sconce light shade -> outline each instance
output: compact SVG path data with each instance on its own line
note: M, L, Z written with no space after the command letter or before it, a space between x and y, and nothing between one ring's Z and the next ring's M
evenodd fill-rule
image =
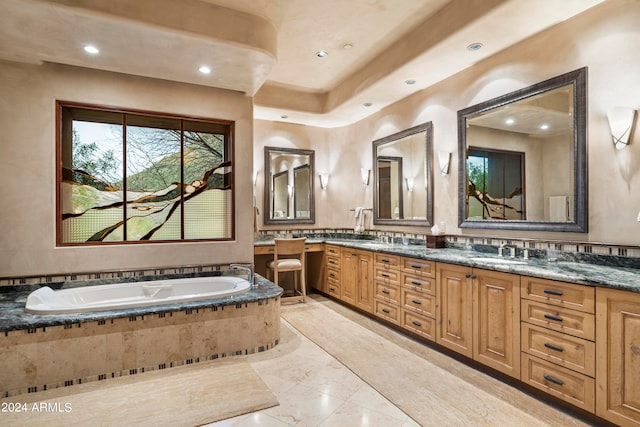
M321 173L320 176L321 189L326 189L328 184L329 174L327 173Z
M408 192L412 192L414 188L414 179L409 177L406 177L405 179Z
M607 112L607 116L613 140L614 145L616 149L622 149L628 145L630 137L632 133L636 114L636 110L624 107L614 107Z
M361 173L362 181L364 186L368 186L369 183L370 169L361 168Z
M438 158L440 169L440 171L443 176L448 174L449 172L449 167L450 163L451 153L446 151L438 151Z

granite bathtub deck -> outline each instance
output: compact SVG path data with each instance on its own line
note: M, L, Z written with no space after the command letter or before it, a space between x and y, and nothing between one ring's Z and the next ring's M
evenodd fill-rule
M39 315L26 313L24 309L28 295L33 289L28 286L24 286L25 290L20 290L20 286L13 287L12 291L0 293L0 332L6 332L16 330L26 330L94 321L100 321L133 316L141 316L179 311L200 309L258 302L279 297L283 294L283 289L263 278L256 276L256 286L245 293L221 298L160 305L95 312L63 314L55 314ZM73 284L77 286L82 284Z

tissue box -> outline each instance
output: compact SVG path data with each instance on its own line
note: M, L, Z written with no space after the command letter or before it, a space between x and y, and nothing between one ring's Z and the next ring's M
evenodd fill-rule
M427 235L426 238L426 244L427 248L444 248L445 246L445 236L443 235Z

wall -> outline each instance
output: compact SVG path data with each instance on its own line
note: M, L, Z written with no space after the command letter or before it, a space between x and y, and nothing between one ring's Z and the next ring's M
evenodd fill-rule
M262 161L262 146L269 140L269 145L316 149L316 171L328 170L331 174L328 190L317 192L316 228L352 228L354 224L353 214L349 210L356 206L372 207L372 186L364 187L360 183L360 167L372 168L371 141L431 120L434 127L434 153L440 150L453 152L449 176L440 175L436 164L434 176L434 223L446 223L447 234L479 235L570 240L630 245L640 245L640 224L636 220L640 207L640 124L636 123L636 131L630 146L623 150L614 149L605 112L616 105L640 109L640 55L636 54L640 41L640 2L633 0L610 0L578 16L530 38L426 89L380 111L364 120L343 128L323 129L280 123L256 121L254 161L259 165ZM588 67L588 118L589 234L488 231L458 228L457 208L458 204L457 111L464 108L584 66ZM422 233L427 232L426 228L398 228L393 230ZM255 193L261 198L262 188L258 182ZM390 227L375 227L381 231Z
M111 270L252 261L253 236L251 232L253 221L252 211L243 207L251 206L251 174L242 172L252 170L253 115L251 98L235 92L51 64L31 65L0 61L0 127L2 134L0 141L0 170L2 210L0 217L0 277ZM105 247L56 247L55 224L56 201L55 100L62 100L235 121L236 241L216 243L134 244Z

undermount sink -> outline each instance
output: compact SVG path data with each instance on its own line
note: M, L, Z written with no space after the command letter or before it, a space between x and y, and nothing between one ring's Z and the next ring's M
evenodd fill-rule
M482 257L472 257L471 260L479 262L482 262L498 264L527 264L525 263L527 262L518 260L512 259L500 258Z

